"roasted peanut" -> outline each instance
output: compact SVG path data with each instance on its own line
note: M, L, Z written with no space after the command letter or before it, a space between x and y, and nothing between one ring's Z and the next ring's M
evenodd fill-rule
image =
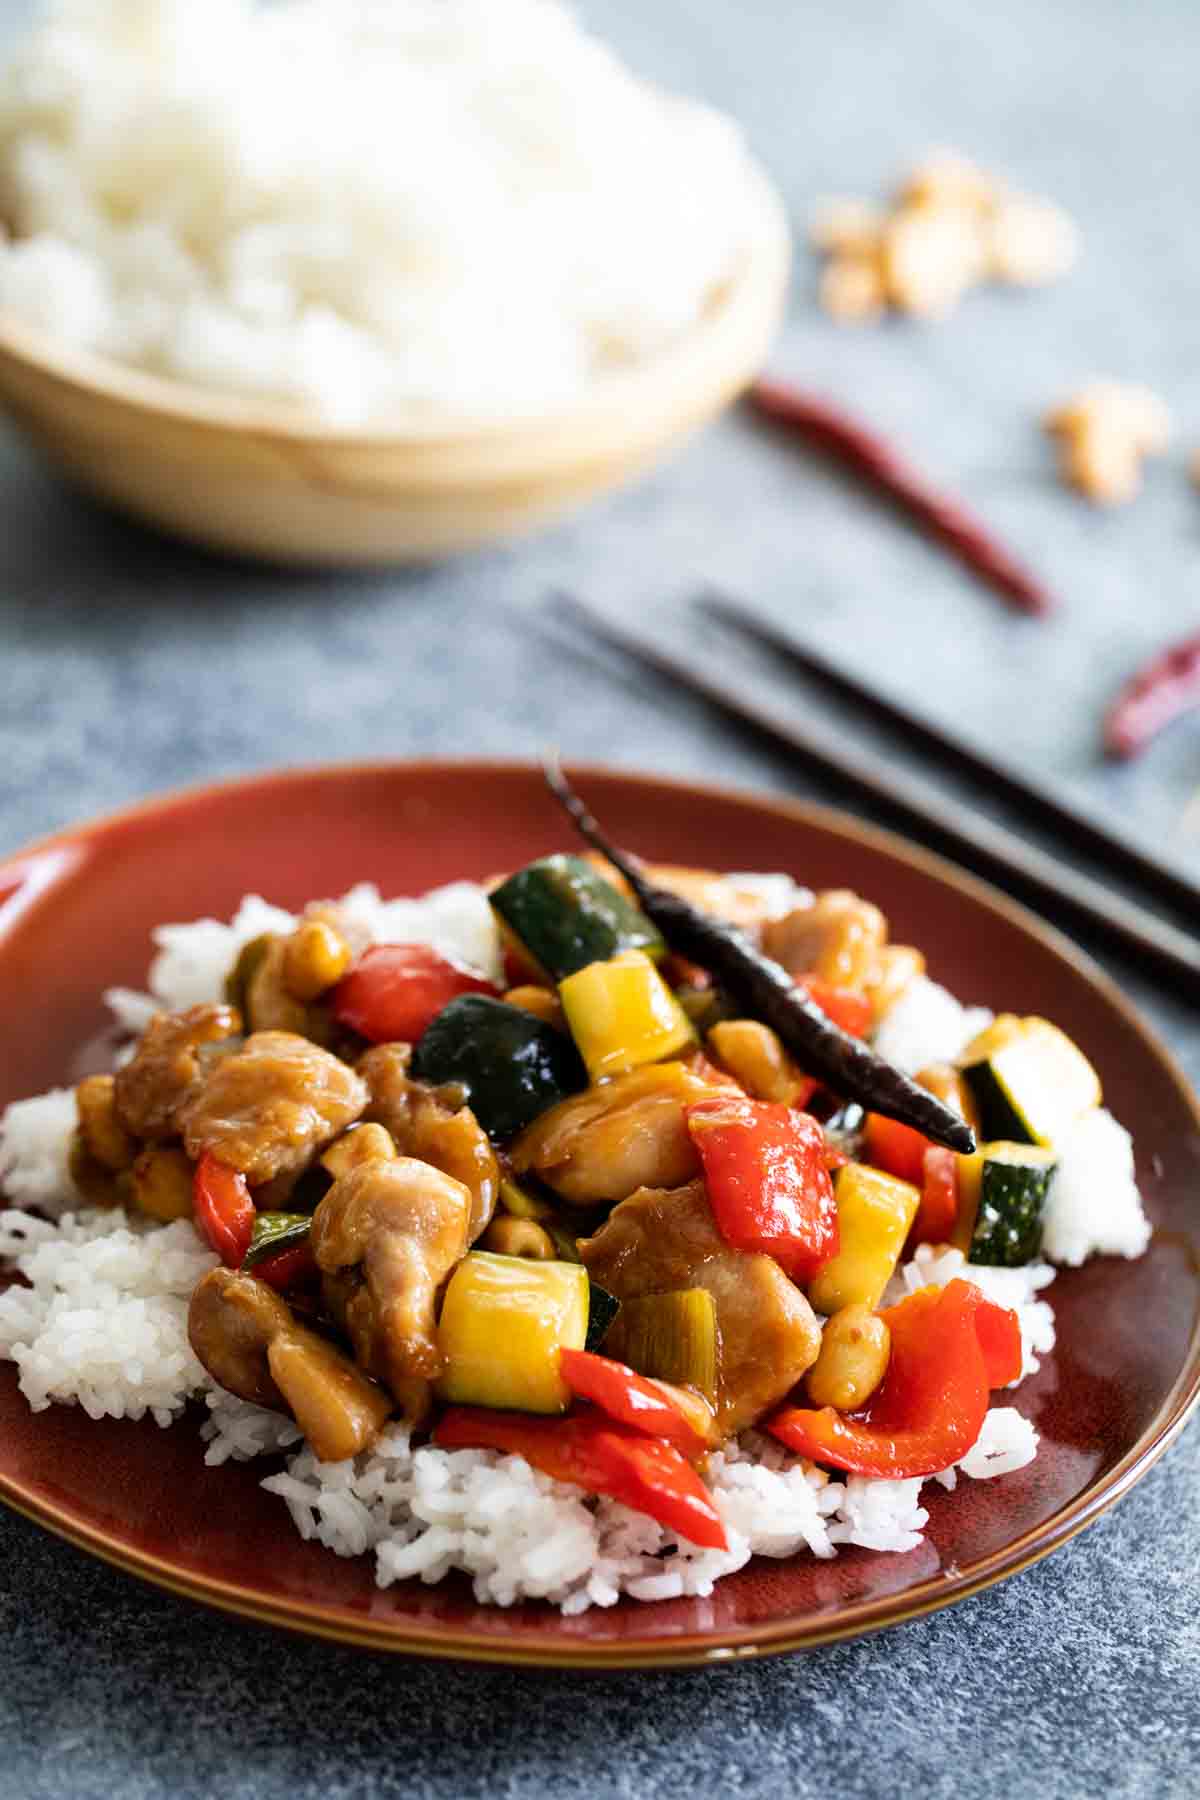
M533 984L525 984L509 989L504 996L505 1002L529 1013L547 1023L562 1029L564 1023L562 1009L556 991Z
M137 1143L122 1124L116 1112L114 1076L100 1073L86 1078L76 1087L76 1104L80 1132L90 1155L105 1168L116 1172L130 1167L137 1153Z
M555 1260L556 1252L553 1241L540 1224L531 1219L502 1214L493 1219L478 1242L481 1248L495 1253L538 1260Z
M864 1305L853 1304L842 1308L829 1319L822 1334L820 1350L816 1361L806 1376L807 1391L815 1406L832 1406L841 1411L851 1411L863 1405L884 1378L890 1354L890 1332L885 1320Z
M304 920L285 941L283 957L283 977L285 986L294 998L303 1002L311 1001L335 985L347 971L353 958L351 947L335 926L322 918Z
M132 1167L132 1200L137 1209L163 1223L191 1217L193 1210L193 1166L181 1149L160 1146L144 1149Z
M742 1019L718 1022L709 1032L705 1042L723 1068L755 1099L790 1105L812 1088L810 1082L789 1058L774 1030L758 1021Z

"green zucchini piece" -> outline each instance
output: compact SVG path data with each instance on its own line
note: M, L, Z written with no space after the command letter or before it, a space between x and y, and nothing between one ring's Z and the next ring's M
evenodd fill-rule
M558 853L531 863L507 879L489 895L491 906L534 963L556 983L594 962L607 960L621 950L638 948L656 960L666 953L661 934L637 907L582 857Z
M411 1066L412 1078L434 1086L457 1084L465 1090L465 1100L486 1132L495 1139L509 1139L550 1106L587 1086L587 1072L569 1036L522 1009L485 995L468 994L453 999L430 1023L414 1048Z
M308 1240L312 1218L306 1214L264 1211L256 1214L250 1246L246 1253L242 1267L248 1269L283 1250L290 1249Z
M224 996L226 1003L236 1007L241 1015L246 1031L250 1030L247 1001L249 986L267 954L274 939L274 933L263 933L243 945L230 972L226 976L224 984Z
M621 1302L605 1289L594 1282L589 1282L589 1307L587 1333L584 1347L587 1352L598 1352L621 1307Z
M982 1138L1054 1146L1082 1114L1101 1103L1101 1088L1095 1070L1070 1039L1056 1027L1039 1017L1007 1022L994 1044L987 1043L987 1033L976 1045L985 1052L962 1070L979 1109Z
M979 1199L967 1261L977 1264L1006 1267L1021 1266L1035 1259L1041 1249L1044 1207L1057 1160L1054 1151L1027 1143L999 1142L983 1146Z

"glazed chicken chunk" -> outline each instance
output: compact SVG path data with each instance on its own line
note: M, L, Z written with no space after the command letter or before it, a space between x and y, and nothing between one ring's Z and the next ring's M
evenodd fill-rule
M580 1255L593 1280L619 1299L696 1287L706 1288L714 1298L720 1346L716 1419L722 1435L731 1435L752 1424L785 1397L816 1359L820 1346L820 1329L806 1299L770 1257L733 1248L720 1235L702 1181L695 1181L671 1191L641 1189L617 1207L599 1232L579 1244Z
M288 1032L269 1031L252 1034L239 1051L216 1061L202 1087L179 1116L187 1154L196 1161L207 1152L242 1172L252 1186L305 1169L313 1155L361 1115L369 1098L365 1082L345 1063L305 1038Z
M468 1106L454 1107L445 1103L436 1093L408 1078L410 1046L384 1043L363 1054L357 1069L368 1085L370 1100L365 1117L386 1127L401 1154L426 1162L465 1184L473 1198L468 1240L474 1242L489 1224L495 1209L500 1179L499 1163L488 1137Z
M114 1076L114 1098L117 1120L137 1139L164 1139L177 1134L179 1115L203 1085L209 1071L212 1047L223 1044L241 1030L241 1018L235 1007L205 1003L180 1012L156 1014L148 1024L131 1059Z
M432 1399L431 1384L444 1365L437 1341L436 1312L439 1289L466 1252L473 1202L467 1186L427 1163L403 1156L368 1160L353 1167L336 1181L314 1213L310 1242L317 1265L332 1282L326 1290L340 1305L358 1362L386 1383L410 1422L424 1418Z

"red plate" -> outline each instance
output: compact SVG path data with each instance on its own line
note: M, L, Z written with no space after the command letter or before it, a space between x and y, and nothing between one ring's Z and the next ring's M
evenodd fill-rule
M370 1559L343 1560L298 1538L281 1503L260 1490L261 1464L206 1469L194 1429L88 1419L75 1407L30 1414L9 1364L0 1366L0 1498L85 1548L153 1582L246 1616L375 1648L456 1658L596 1667L691 1664L807 1646L897 1622L960 1598L1045 1556L1125 1492L1174 1438L1200 1393L1200 1110L1181 1073L1106 977L1062 939L1005 899L901 841L819 808L614 772L577 772L582 790L616 840L654 858L731 869L786 870L811 886L853 886L885 908L896 940L921 945L934 975L969 1000L1051 1016L1096 1062L1110 1106L1136 1136L1140 1180L1157 1232L1143 1260L1099 1259L1055 1282L1059 1348L1018 1396L1043 1437L1037 1462L1001 1480L926 1490L927 1542L907 1556L846 1550L834 1562L759 1560L720 1583L711 1599L623 1604L568 1620L538 1603L506 1611L476 1606L465 1581L375 1589ZM0 990L5 994L0 1104L74 1077L82 1047L103 1027L102 986L143 983L153 923L230 913L247 890L291 907L371 878L387 893L412 893L459 876L482 877L572 841L535 770L492 763L411 763L281 774L170 797L48 840L0 867Z

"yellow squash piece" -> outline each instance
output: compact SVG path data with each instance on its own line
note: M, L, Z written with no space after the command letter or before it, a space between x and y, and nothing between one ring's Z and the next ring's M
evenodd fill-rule
M564 979L559 986L559 995L569 1028L593 1082L663 1060L695 1043L694 1027L649 957L641 950L624 950L608 960L594 962Z
M589 1305L589 1282L586 1270L578 1263L541 1261L474 1250L458 1264L447 1287L438 1330L439 1347L445 1359L445 1369L436 1386L444 1401L549 1414L565 1412L572 1396L559 1371L559 1350L585 1347Z
M818 1312L831 1315L850 1305L862 1305L874 1311L898 1262L919 1205L920 1193L914 1185L853 1161L836 1172L835 1187L840 1244L839 1253L823 1267L807 1290L810 1303Z

